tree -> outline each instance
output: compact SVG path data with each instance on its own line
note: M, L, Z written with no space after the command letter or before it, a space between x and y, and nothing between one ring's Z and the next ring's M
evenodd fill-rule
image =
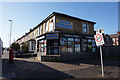
M11 44L10 47L10 48L16 50L14 51L19 51L20 49L20 45L17 43L15 42Z
M29 44L29 42L26 42L22 44L22 51L27 52L28 52Z

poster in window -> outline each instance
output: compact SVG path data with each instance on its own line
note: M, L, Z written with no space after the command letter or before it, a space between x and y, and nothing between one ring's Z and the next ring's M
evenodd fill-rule
M58 55L59 52L58 48L54 48L54 54L57 55Z
M68 48L68 52L73 52L73 48L69 47L71 48Z
M67 47L66 46L62 46L61 48L61 52L67 52Z
M54 46L58 46L58 41L55 41L54 44Z
M74 42L68 42L68 52L73 52L74 48Z
M67 48L67 38L60 38L60 45L62 46L66 46Z
M79 38L75 38L75 44L80 44L80 39Z
M74 47L74 42L68 42L68 48L70 48Z
M88 45L88 48L91 49L92 47L92 45Z
M46 48L46 40L44 40L44 45Z
M79 44L75 44L75 52L80 52L80 45Z

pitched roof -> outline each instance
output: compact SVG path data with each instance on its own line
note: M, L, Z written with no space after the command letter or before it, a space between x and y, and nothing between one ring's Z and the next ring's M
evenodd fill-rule
M78 20L80 20L88 22L95 24L97 23L90 21L82 19L75 17L65 14L56 12L54 12L51 14L40 23L32 29L29 29L31 30L20 38L18 40L22 38L28 34L33 31L37 28L42 24L55 15L59 15L72 18Z

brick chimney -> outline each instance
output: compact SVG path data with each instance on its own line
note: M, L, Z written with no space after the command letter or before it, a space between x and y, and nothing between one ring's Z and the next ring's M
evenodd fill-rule
M117 32L117 35L120 35L120 32Z

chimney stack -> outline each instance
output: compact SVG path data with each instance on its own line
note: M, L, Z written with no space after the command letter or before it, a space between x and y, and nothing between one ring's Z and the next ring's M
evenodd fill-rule
M120 32L117 32L117 35L120 35Z

